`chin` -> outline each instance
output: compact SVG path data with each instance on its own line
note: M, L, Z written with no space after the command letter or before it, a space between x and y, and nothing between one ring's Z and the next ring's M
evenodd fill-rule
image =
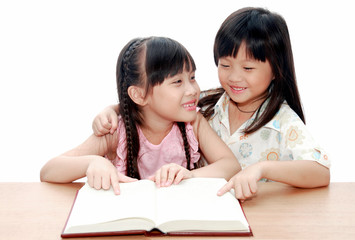
M197 114L192 114L194 115L188 116L181 118L182 119L177 121L179 122L187 122L185 123L191 122L195 120L197 116Z

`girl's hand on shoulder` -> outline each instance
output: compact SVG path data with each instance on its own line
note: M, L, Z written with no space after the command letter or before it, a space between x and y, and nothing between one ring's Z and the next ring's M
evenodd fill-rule
M120 194L119 182L130 182L138 180L133 178L128 177L123 174L118 172L115 166L107 159L100 156L94 156L94 159L90 163L87 169L86 175L87 175L88 184L92 187L98 190L103 189L108 190L112 186L113 190L116 195Z
M158 188L159 187L167 187L171 185L172 184L176 184L180 183L183 179L192 178L193 176L192 172L188 170L184 167L174 163L170 163L163 166L158 170L156 171L155 175L149 177L149 179L155 182Z
M251 198L256 195L258 189L257 184L257 183L262 177L262 169L260 165L258 164L254 164L244 169L235 175L219 190L217 194L221 196L232 189L234 189L235 195L235 197L243 202L245 200Z
M110 107L107 107L95 117L93 121L92 126L93 131L96 136L102 136L109 133L112 134L116 131L118 123L118 116L112 106L108 106Z

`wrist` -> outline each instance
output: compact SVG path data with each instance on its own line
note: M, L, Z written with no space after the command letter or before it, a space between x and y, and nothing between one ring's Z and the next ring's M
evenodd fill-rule
M190 176L188 177L192 178L195 178L196 177L195 174L195 170L187 170L190 172Z
M269 166L269 162L267 161L261 161L257 163L256 164L256 165L259 170L260 175L258 180L262 179L263 178L269 179L268 178Z
M87 166L99 164L102 162L104 162L106 159L107 161L107 159L101 156L95 155L90 155L86 156L87 158Z

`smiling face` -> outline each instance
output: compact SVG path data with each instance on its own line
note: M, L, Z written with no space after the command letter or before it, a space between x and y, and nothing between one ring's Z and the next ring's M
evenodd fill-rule
M196 109L200 93L200 89L195 79L195 71L187 71L185 70L181 73L179 73L171 77L167 77L162 83L153 87L146 97L146 106L144 112L149 113L151 117L153 116L161 121L182 122L191 122L197 117ZM149 109L149 111L145 111L145 110Z
M222 86L234 102L238 103L238 106L243 106L245 110L255 110L265 98L270 84L274 77L271 67L268 60L264 62L251 58L247 53L245 43L242 43L235 58L230 56L220 58L218 62L218 74L220 82Z

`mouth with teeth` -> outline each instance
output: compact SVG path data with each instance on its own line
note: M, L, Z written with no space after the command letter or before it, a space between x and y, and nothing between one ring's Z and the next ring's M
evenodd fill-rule
M241 93L248 88L244 87L232 87L231 85L231 90L236 93Z
M194 111L196 108L196 100L191 100L193 101L190 101L186 103L183 104L183 106L186 110L190 111Z

